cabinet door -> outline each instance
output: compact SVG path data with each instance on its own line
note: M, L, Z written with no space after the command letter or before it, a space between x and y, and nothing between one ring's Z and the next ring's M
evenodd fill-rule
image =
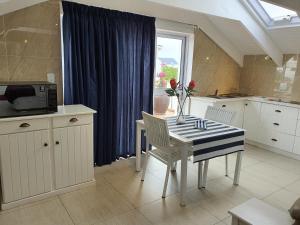
M261 141L260 134L260 122L261 124L260 117L262 103L253 101L247 101L245 104L244 119L244 123L243 127L246 131L246 137L247 139L259 142Z
M226 110L231 111L235 113L233 120L230 125L241 128L243 127L244 111L244 101L231 101L229 102L216 102L214 106L218 107L223 108Z
M49 141L49 130L43 130L41 131L36 131L20 133L16 134L0 135L1 166L3 199L5 203L51 191L52 187L51 164Z
M89 125L75 126L54 129L54 144L55 178L56 188L61 188L81 183L92 180L94 178L93 165L93 147L92 126L90 123Z

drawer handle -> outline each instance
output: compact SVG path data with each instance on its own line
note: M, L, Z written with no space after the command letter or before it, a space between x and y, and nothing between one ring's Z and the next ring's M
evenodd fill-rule
M25 128L30 127L30 124L26 123L22 123L22 125L21 123L19 127L21 128Z
M48 143L44 143L44 147L47 147L48 145Z
M71 118L69 121L69 122L74 123L78 121L78 119L76 118Z
M278 140L274 138L270 139L275 142L279 141Z
M272 123L276 126L279 126L279 123Z
M226 105L222 105L223 108L227 106Z
M61 143L58 141L56 141L55 144L58 145Z
M275 112L281 113L283 111L279 110L275 110Z
M245 106L249 106L248 105L246 102Z

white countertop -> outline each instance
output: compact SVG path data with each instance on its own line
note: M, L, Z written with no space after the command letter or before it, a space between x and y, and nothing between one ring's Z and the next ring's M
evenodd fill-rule
M210 97L206 97L197 96L193 97L190 97L194 100L197 100L212 103L216 103L220 102L221 103L241 101L247 101L245 100L261 102L275 105L282 106L291 107L300 109L300 105L296 104L278 101L270 100L268 100L273 98L271 97L252 96L246 97L228 98L217 99Z
M57 117L64 116L78 115L87 114L92 114L96 113L96 111L83 105L77 104L79 105L64 105L58 106L58 112L53 113L36 115L24 116L16 117L2 118L1 117L0 122L8 121L12 121L28 119L47 118Z

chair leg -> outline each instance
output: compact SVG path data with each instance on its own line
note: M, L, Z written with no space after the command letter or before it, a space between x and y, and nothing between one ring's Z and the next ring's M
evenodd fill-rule
M166 193L168 182L170 172L172 164L173 163L168 163L167 168L165 179L163 191L162 198L165 198L166 197Z
M228 176L228 155L225 155L225 176L229 177Z
M176 172L177 166L177 161L176 161L172 163L172 167L171 170L172 172Z
M142 181L144 181L146 171L149 157L149 155L148 151L146 151L145 160L143 167L142 175L141 180Z
M198 163L198 189L201 189L203 181L203 177L202 168L203 162L201 161L199 162Z
M206 186L207 180L207 176L208 170L209 160L206 160L204 166L203 175L203 179L202 188L205 188Z

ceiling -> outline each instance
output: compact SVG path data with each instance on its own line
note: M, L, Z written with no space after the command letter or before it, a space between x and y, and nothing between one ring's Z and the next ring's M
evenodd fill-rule
M243 55L265 54L265 52L247 29L244 24L237 20L233 20L226 18L209 15L205 14L201 14L202 16L206 16L214 27L218 30L221 35L225 35L221 39L223 38L229 41L232 45L236 47L239 52ZM282 53L300 53L300 27L281 28L273 29L268 29L264 26L263 28L274 43ZM0 15L1 15L32 5L45 1L46 0L0 0ZM279 3L282 6L294 7L299 10L299 1L293 0L298 3L291 4L292 1L288 0L268 0L266 1ZM103 1L97 1L100 7ZM142 5L145 1L137 3ZM242 2L247 0L239 0ZM111 1L113 5L114 1ZM154 13L153 16L157 16ZM179 10L181 8L176 8Z
M227 39L231 41L233 45L239 49L244 55L249 55L264 54L264 50L260 47L252 36L247 30L243 24L239 21L227 19L220 17L213 16L209 16L210 21L215 25L215 26Z

